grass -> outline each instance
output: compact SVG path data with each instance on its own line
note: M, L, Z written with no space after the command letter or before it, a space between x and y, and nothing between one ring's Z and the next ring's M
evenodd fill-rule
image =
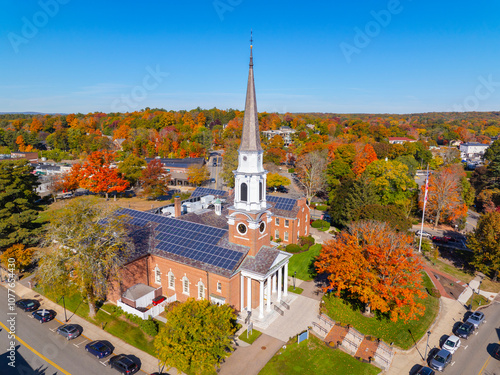
M155 350L153 344L153 337L146 334L135 324L123 318L110 315L102 310L106 310L106 304L102 308L98 310L96 315L93 319L88 316L89 312L89 308L88 303L82 301L81 295L76 294L64 297L68 320L73 313L98 326L102 329L143 351L155 356ZM63 306L63 302L60 298L58 299L49 293L44 293L46 297ZM161 327L164 323L158 322ZM59 317L60 320L64 318Z
M303 291L303 289L298 287L295 288L295 291L292 284L291 286L288 286L288 291L296 294L301 294Z
M475 276L471 274L457 268L442 261L438 259L436 260L432 259L432 262L435 268L455 277L459 280L464 281L462 282L469 283L474 277Z
M351 303L336 297L332 294L327 294L324 298L324 305L327 315L335 321L344 324L349 324L365 335L373 336L381 339L387 343L391 342L403 349L408 349L423 336L436 317L439 309L439 299L430 296L420 301L425 307L425 313L417 320L411 320L406 323L401 320L394 322L384 316L377 316L370 318L361 314L361 307L356 307ZM423 283L425 287L431 287L432 283L428 276L424 274L423 279Z
M260 331L253 329L251 334L250 334L247 339L247 330L244 331L239 337L239 339L249 344L253 344L254 341L258 339L257 338L261 336L262 333Z
M475 293L473 293L473 294L469 299L467 302L467 305L471 305L471 307L473 311L477 309L479 306L483 306L489 304L490 302L487 298L481 295L479 295Z
M309 339L297 344L295 338L293 343L287 343L286 349L281 349L265 366L258 375L284 375L305 374L326 375L337 374L360 375L374 375L379 374L381 370L372 365L358 361L349 355L339 350L328 347L324 342L310 334Z
M319 255L322 245L320 244L314 244L308 251L298 254L292 256L289 262L288 275L293 276L295 271L297 272L296 277L301 280L308 281L312 280L316 274L315 270L314 265L315 258Z
M482 279L481 286L481 290L490 292L495 293L499 293L500 291L500 282L494 282L490 279L486 277Z

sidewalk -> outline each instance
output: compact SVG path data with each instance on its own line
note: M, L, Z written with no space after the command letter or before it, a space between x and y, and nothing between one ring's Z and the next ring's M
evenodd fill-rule
M129 354L141 360L141 371L148 374L158 371L158 360L149 354L131 345L103 330L99 327L74 314L70 313L67 316L72 318L67 322L80 325L83 329L83 333L81 337L85 337L91 341L99 339L109 341L115 348L113 354ZM51 309L57 312L56 320L63 324L64 318L64 311L62 307L18 282L17 281L15 291L16 295L20 298L27 298L36 299L40 301L43 308ZM173 368L167 371L170 375L175 375L181 373Z

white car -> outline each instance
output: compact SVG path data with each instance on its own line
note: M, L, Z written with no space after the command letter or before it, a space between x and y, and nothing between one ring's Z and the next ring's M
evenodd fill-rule
M424 237L431 238L433 235L427 232L418 230L415 233L415 235L420 236L421 232L422 233L422 237Z
M461 343L461 342L460 338L454 335L451 336L450 335L443 345L443 347L442 348L448 351L453 354L454 354L456 350L460 347Z

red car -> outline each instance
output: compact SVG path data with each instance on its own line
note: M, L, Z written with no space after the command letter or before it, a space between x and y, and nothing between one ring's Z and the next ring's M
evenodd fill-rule
M164 296L159 296L155 298L152 301L153 306L155 306L166 300L166 297Z
M432 239L432 241L440 243L447 243L448 241L449 240L445 237L433 236Z

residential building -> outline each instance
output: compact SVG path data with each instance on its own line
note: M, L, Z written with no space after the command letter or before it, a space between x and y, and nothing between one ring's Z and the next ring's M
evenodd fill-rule
M414 143L412 142L416 142L416 140L405 137L388 137L388 140L390 144L403 144L407 142Z
M262 132L267 138L269 140L273 138L277 135L281 136L284 142L284 146L287 147L291 145L293 141L292 140L292 135L296 133L296 131L290 127L286 126L282 126L281 128L277 130L273 130L263 131Z
M460 146L461 159L467 159L482 158L486 150L490 146L489 144L485 144L474 142L470 142L466 143L462 143Z
M201 167L206 163L204 158L186 158L182 159L162 158L157 158L161 162L166 173L169 173L171 177L170 181L170 185L175 186L190 186L188 175L188 171L191 166L197 166ZM155 159L151 158L145 158L147 163Z

